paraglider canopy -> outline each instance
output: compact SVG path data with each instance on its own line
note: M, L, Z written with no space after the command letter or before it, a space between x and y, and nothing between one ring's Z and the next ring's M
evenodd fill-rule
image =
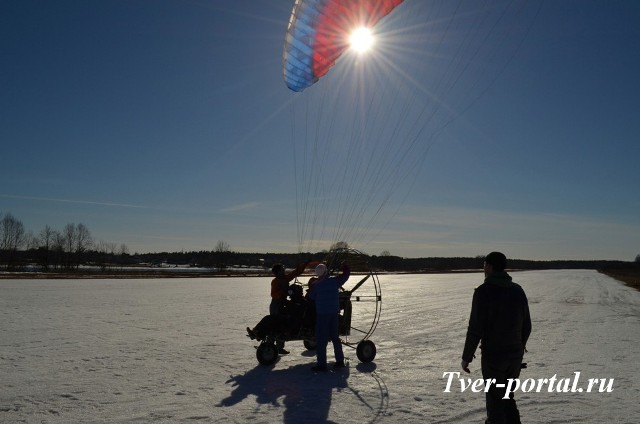
M296 0L285 37L282 72L287 85L293 91L288 98L290 110L292 158L299 252L311 252L343 240L351 248L381 249L404 242L405 234L412 233L415 225L436 225L423 218L423 210L410 211L395 219L406 202L411 202L414 188L425 194L433 187L447 182L446 163L457 160L455 155L438 157L443 162L432 169L424 164L428 154L445 154L444 142L431 151L437 141L453 140L457 143L467 143L460 136L468 137L467 123L452 125L486 93L502 74L520 48L541 7L541 3L518 0L440 2L388 0ZM364 25L375 33L376 45L366 58L347 53L350 33ZM388 227L392 220L400 225L393 230Z
M355 30L363 28L370 29L382 18L392 11L402 0L296 0L289 22L283 54L283 67L284 79L288 87L294 91L302 91L316 82L329 71L335 62L350 45L350 36Z

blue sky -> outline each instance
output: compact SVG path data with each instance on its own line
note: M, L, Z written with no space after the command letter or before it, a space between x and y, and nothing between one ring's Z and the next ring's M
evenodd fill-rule
M522 259L634 259L640 252L640 101L640 54L640 2L630 1L513 2L510 7L487 12L471 1L453 2L407 0L375 29L380 41L371 54L357 57L348 51L325 78L301 94L288 91L282 79L282 44L293 2L288 0L134 1L55 1L8 0L0 3L0 214L11 213L35 234L47 225L60 230L68 223L85 223L96 240L127 244L131 252L144 252L213 249L218 240L225 240L233 250L247 252L290 252L326 249L333 240L324 213L345 211L367 191L377 192L366 212L376 210L374 223L348 243L372 255L386 250L399 256L476 256L496 249ZM345 179L310 194L301 173L306 169L320 170L317 160L298 156L309 143L318 143L333 160L323 161L322 172L339 173L327 163L352 164L357 136L338 142L341 133L353 131L359 118L329 102L323 106L333 114L329 143L322 134L309 137L324 120L304 113L320 105L322 95L337 87L358 86L370 93L401 92L408 116L385 96L376 97L379 136L363 149L373 165L385 154L384 143L412 159L397 166L408 174L395 182L393 169L385 171L393 183L382 188L368 176L353 189ZM397 123L419 130L401 137L384 134ZM314 215L301 232L302 207L306 205ZM479 37L492 29L496 37ZM433 111L428 120L420 111Z

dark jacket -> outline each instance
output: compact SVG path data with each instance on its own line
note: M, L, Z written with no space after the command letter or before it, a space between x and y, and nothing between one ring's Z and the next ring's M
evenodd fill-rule
M293 270L287 274L283 274L274 278L271 283L271 296L273 300L280 301L284 302L287 298L288 295L289 283L304 272L307 263L301 263Z
M527 299L523 289L517 284L513 282L511 277L505 272L490 274L483 284L476 288L473 297L472 306L462 359L471 363L478 344L482 341L481 348L483 357L499 359L514 359L523 357L527 341L531 332L531 322Z
M342 266L341 275L331 276L326 275L312 284L308 297L315 302L316 314L338 314L340 309L339 306L339 299L340 287L342 287L348 279L350 275L350 269L346 264Z

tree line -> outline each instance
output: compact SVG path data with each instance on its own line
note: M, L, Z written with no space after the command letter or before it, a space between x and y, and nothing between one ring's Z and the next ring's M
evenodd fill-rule
M94 240L88 227L81 223L70 223L61 229L54 229L47 225L37 234L25 230L24 224L10 213L5 213L0 222L0 262L9 270L19 269L28 263L37 263L45 271L61 269L69 270L78 268L80 264L96 261L103 264L112 263L115 259L128 257L129 253L127 245Z
M267 270L277 261L288 267L295 267L298 263L310 260L321 260L327 255L326 251L311 253L243 253L231 251L230 245L224 241L218 241L212 250L146 253L131 255L127 245L94 240L88 227L81 223L70 223L61 229L54 229L47 225L39 232L35 234L26 230L22 222L9 213L5 213L0 221L0 265L9 270L25 269L29 265L36 264L44 271L63 271L76 270L82 265L94 265L104 270L138 264L142 262L151 265L188 265L221 271L231 267L260 267ZM377 255L367 255L369 266L377 271L400 272L427 272L481 270L484 258L480 255L475 257L451 257L405 258L393 255L388 251L384 251ZM509 260L509 269L603 269L621 267L640 267L640 254L635 257L635 262L578 260L537 261L514 259ZM345 242L339 242L334 247L349 247Z
M0 221L0 266L11 271L18 271L37 264L43 272L78 270L81 265L94 265L104 270L133 265L145 262L150 265L171 264L184 264L208 268L225 269L234 259L228 242L219 240L211 251L183 252L172 254L166 252L137 254L131 255L127 244L94 240L89 228L84 223L69 223L61 229L55 229L47 225L37 233L25 230L24 223L10 213L5 213Z

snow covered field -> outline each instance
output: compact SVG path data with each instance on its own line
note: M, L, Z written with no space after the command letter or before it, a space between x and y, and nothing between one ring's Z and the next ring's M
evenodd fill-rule
M0 280L0 423L179 422L252 423L482 423L484 418L484 393L461 392L457 380L448 394L443 372L458 371L473 288L483 280L481 274L380 276L383 297L381 322L372 338L379 351L374 363L360 364L353 349L345 348L350 365L346 370L315 375L309 369L315 358L298 342L287 344L291 353L269 368L258 365L253 342L246 337L244 327L254 325L268 310L269 278L112 280ZM534 328L525 360L529 365L520 378L571 378L580 371L580 385L586 387L588 378L614 379L612 393L516 393L524 423L638 423L640 415L640 293L593 271L545 271L513 273L514 279L523 286L529 298ZM478 359L471 364L471 379L481 378Z

